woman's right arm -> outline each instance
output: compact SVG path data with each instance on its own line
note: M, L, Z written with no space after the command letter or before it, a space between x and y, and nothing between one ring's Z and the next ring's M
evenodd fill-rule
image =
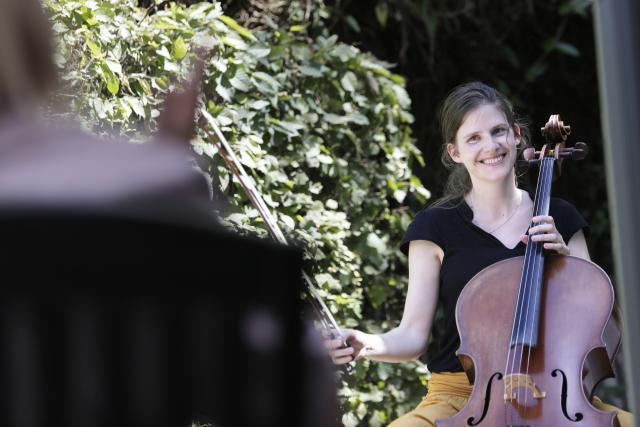
M327 340L326 344L335 363L340 364L363 358L391 362L401 362L416 359L425 351L435 312L438 297L439 277L443 254L442 249L434 243L426 240L416 240L410 242L409 253L409 284L405 304L403 316L399 326L383 334L369 334L356 330L346 329L340 330L350 347L341 349L342 339Z

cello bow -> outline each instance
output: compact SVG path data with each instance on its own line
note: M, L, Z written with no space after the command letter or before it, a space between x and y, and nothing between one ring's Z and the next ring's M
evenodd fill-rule
M257 210L262 218L271 237L277 242L284 245L289 245L287 240L273 215L267 206L261 194L244 168L218 126L215 120L205 109L200 109L201 117L200 126L209 140L216 148L232 173L241 185L253 205ZM337 322L321 296L319 290L306 272L302 270L303 288L323 330L327 331L332 337L336 338L334 331L342 338L344 348L348 346L345 339L340 333L340 329ZM348 375L353 373L353 368L349 363L343 367ZM212 128L215 135L212 134L208 127Z

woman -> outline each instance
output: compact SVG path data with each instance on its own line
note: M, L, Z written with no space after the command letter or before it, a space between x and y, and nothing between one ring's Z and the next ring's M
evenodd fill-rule
M409 255L409 284L402 321L399 326L383 334L375 335L348 329L340 331L350 347L341 349L341 339L326 341L334 362L340 364L364 358L381 361L398 362L415 359L424 352L429 334L433 332L434 340L428 345L429 367L432 374L427 395L417 408L393 422L392 427L434 426L436 420L451 417L465 405L472 388L455 353L460 343L455 320L455 308L458 297L465 284L478 272L495 262L524 254L527 240L543 242L544 249L590 260L584 234L589 226L573 206L564 200L552 198L548 216L533 216L533 196L518 188L515 166L518 154L527 146L528 134L526 126L515 117L511 104L496 90L482 83L474 82L456 87L445 100L441 112L440 120L444 143L442 161L451 171L444 197L433 206L420 212L409 227L402 242L402 250ZM632 426L631 415L596 400L595 406L603 410L616 411L622 426ZM437 304L442 304L444 318L432 329ZM536 225L528 229L531 222Z

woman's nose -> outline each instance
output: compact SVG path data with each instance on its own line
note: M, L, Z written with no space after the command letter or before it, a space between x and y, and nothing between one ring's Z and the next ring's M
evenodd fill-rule
M504 140L504 139L499 136L489 135L487 135L483 140L483 145L488 149L493 149L499 147L503 144Z

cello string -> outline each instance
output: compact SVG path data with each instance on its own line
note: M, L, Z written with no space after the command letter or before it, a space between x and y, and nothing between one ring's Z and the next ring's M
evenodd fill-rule
M524 264L520 281L514 314L514 320L512 326L511 335L509 339L511 341L515 331L516 336L519 334L519 330L521 322L520 313L520 305L522 302L521 296L526 292L526 286L528 273L527 270L527 266L529 258L528 255L529 250L525 250ZM515 368L515 363L517 351L517 344L513 350L513 360L512 357L512 347L509 341L506 364L505 368L504 393L505 397L507 394L507 379L513 372ZM505 424L513 425L513 422L506 423L508 418L511 422L513 419L513 409L511 401L509 400L504 402L505 414L504 412ZM518 338L516 337L516 342L518 341Z
M538 302L538 292L540 292L542 284L541 282L544 271L544 242L536 242L535 246L536 256L535 276L532 282L536 287L534 290L531 323L529 342L533 340L533 325L535 321L539 322L539 317L536 313ZM553 158L544 159L545 167L542 186L542 197L538 211L538 215L548 215L548 203L551 192L551 178L553 171ZM531 355L532 347L528 346L525 378L529 378L529 374L531 362ZM528 392L525 396L525 407L527 407L529 395Z
M514 321L512 327L511 338L516 332L516 344L520 338L520 327L522 324L522 303L523 305L529 284L531 275L531 265L533 261L533 253L534 245L532 245L533 241L529 240L525 252L524 262L516 304L516 309L514 315ZM514 373L518 350L521 351L521 347L514 345L513 360L511 357L511 345L509 345L505 370L505 396L507 390L506 377ZM538 179L538 183L536 187L536 194L534 198L534 210L533 215L536 216L537 207L535 202L539 202L539 197L542 187L540 180L543 175L542 170L545 164L541 164L541 168ZM505 401L505 424L508 418L512 419L508 424L513 426L513 408L511 404L509 406L510 417L507 417L507 404Z
M544 182L543 183L544 190L542 193L544 198L541 202L541 210L540 214L548 215L553 166L555 158L548 158L544 159L545 165L545 173L543 177ZM533 281L534 285L538 287L542 287L542 276L544 273L543 253L544 249L544 241L536 242L536 252L539 252L539 256L535 257L537 261L536 266L535 277ZM534 298L533 303L532 325L529 331L531 340L533 337L533 324L536 320L536 313L538 298ZM528 347L525 378L528 378L530 370L531 354L532 350L530 345ZM527 410L528 397L529 393L525 393L525 415ZM528 322L528 312L527 314L527 324ZM538 289L533 290L537 293ZM540 331L538 330L538 336Z

